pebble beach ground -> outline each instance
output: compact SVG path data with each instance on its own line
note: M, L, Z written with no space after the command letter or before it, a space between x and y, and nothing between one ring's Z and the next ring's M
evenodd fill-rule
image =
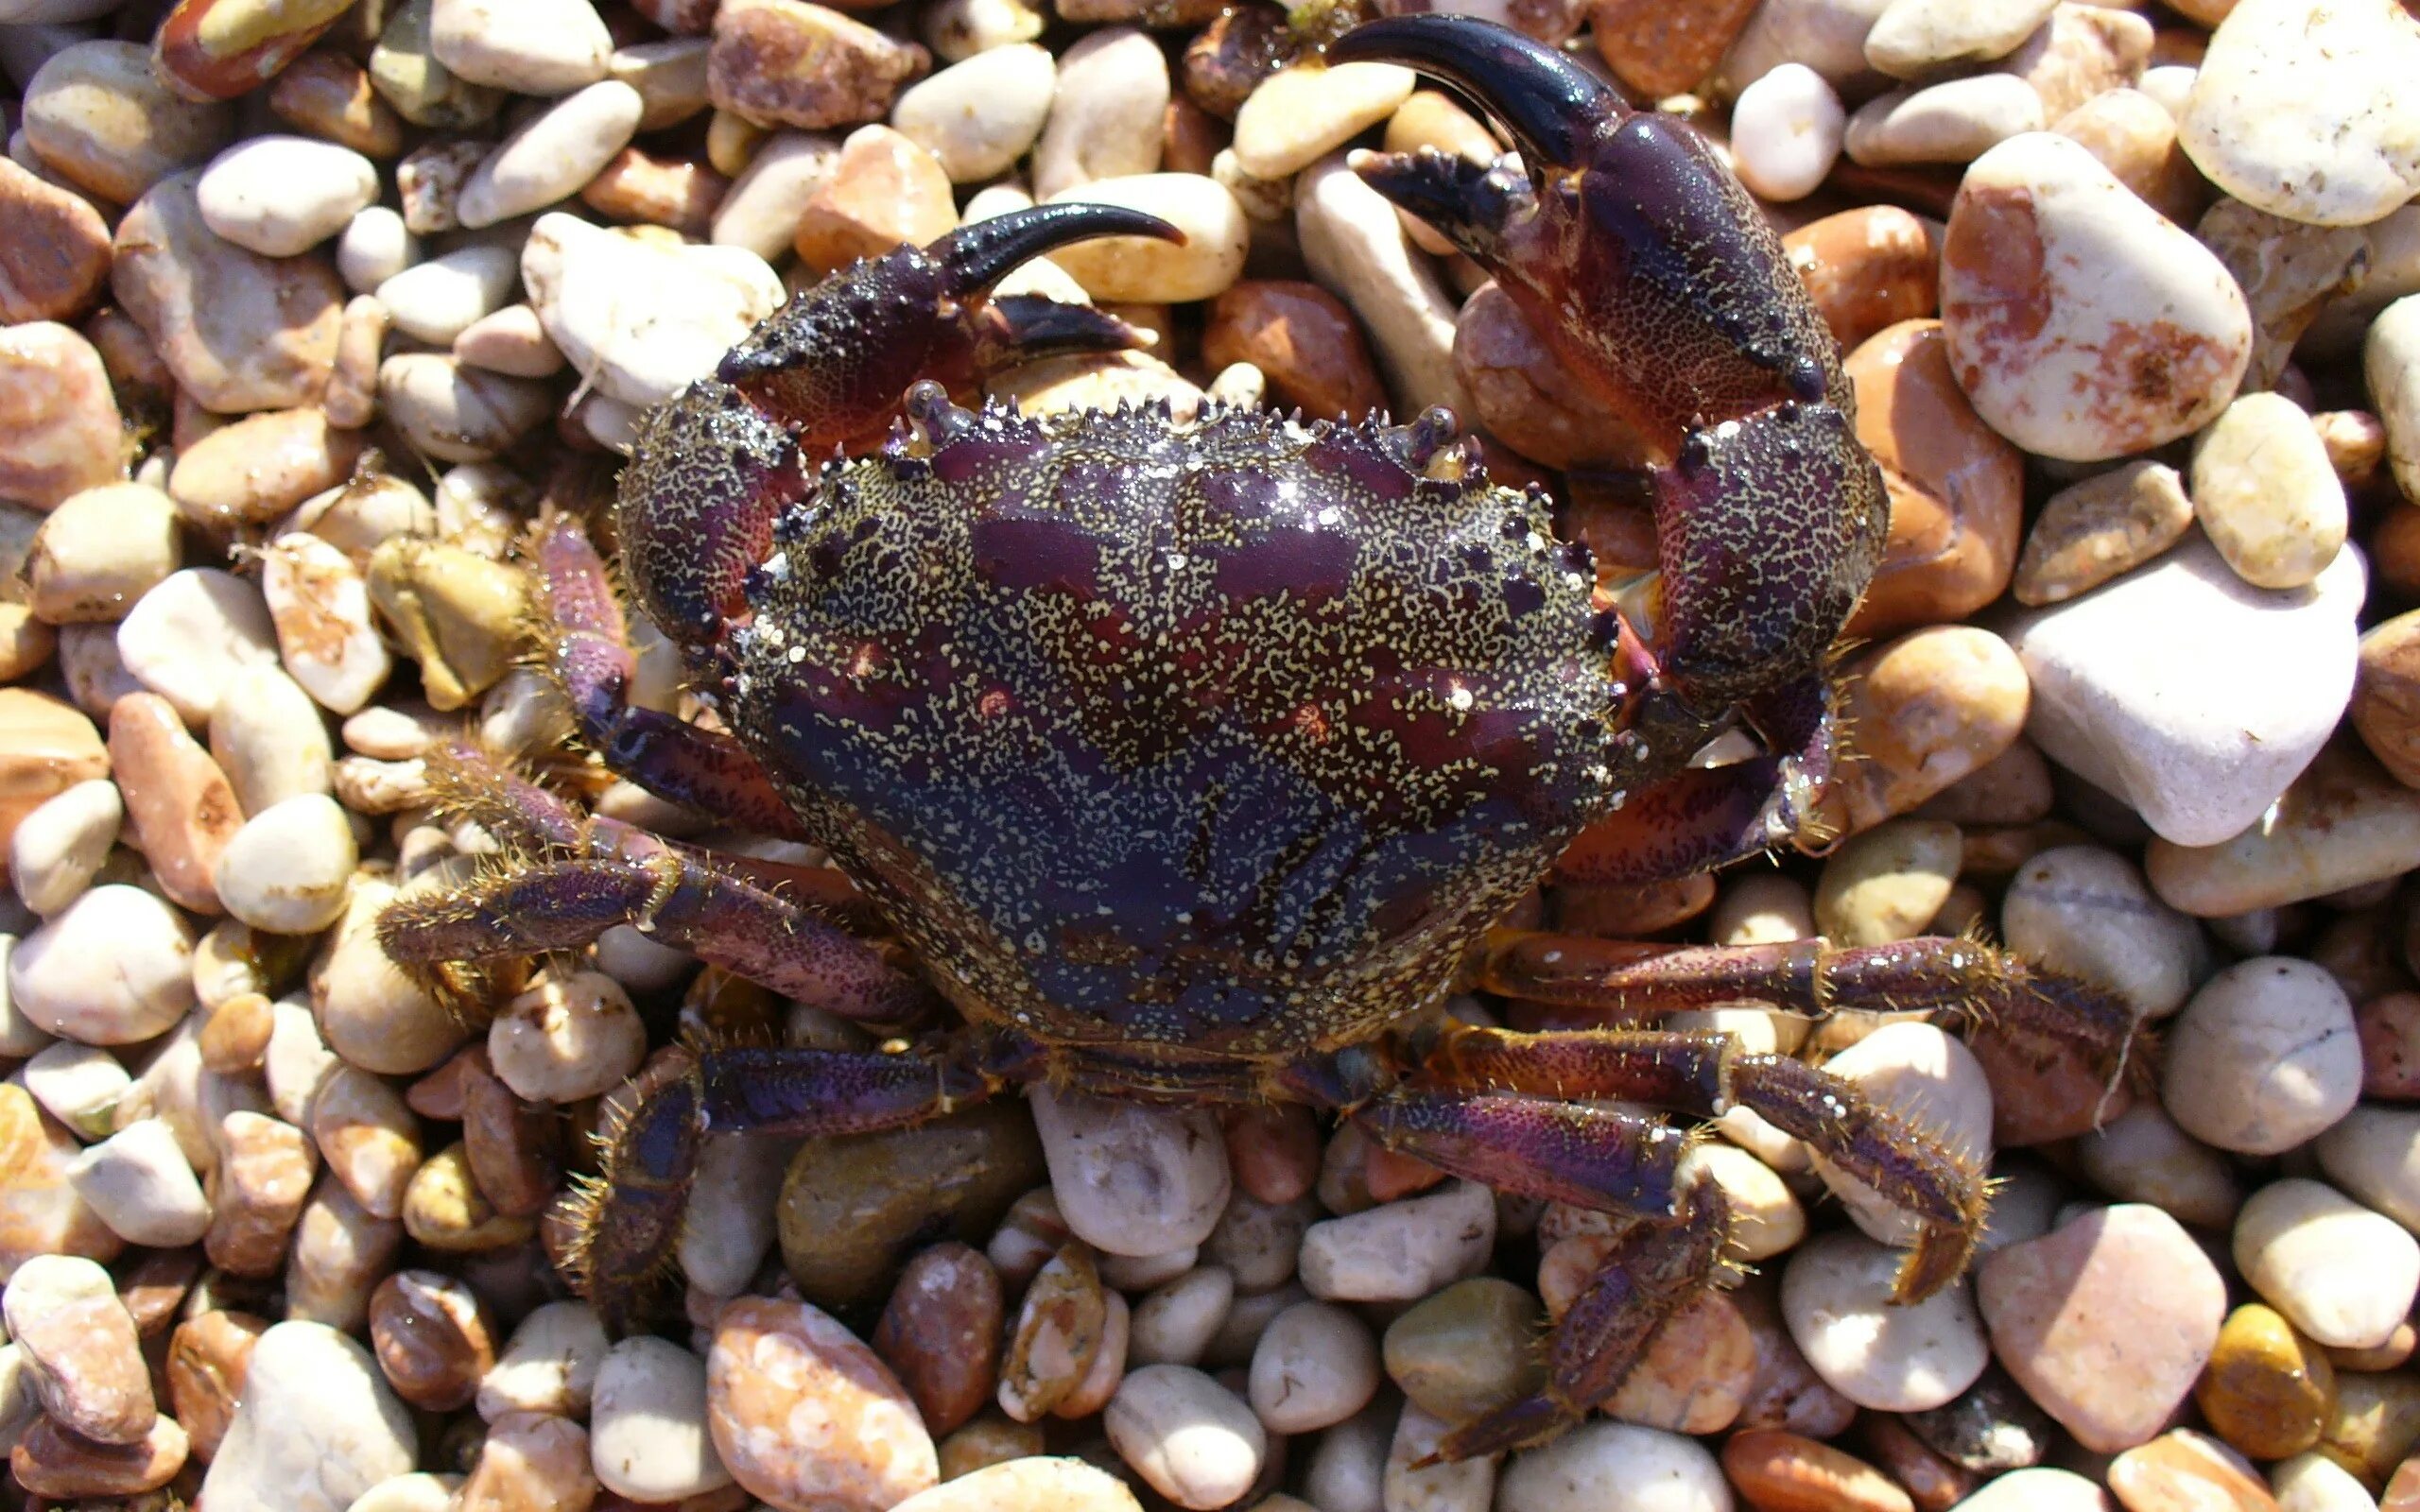
M1831 854L1651 889L1546 888L1517 918L1608 937L1866 943L1979 929L2124 996L2160 1034L2156 1074L2126 1087L1899 1014L1807 1023L1743 1004L1689 1019L1826 1065L1987 1163L2001 1183L1970 1278L1916 1308L1885 1305L1908 1220L1754 1113L1734 1111L1691 1156L1737 1209L1740 1284L1691 1307L1602 1412L1550 1445L1490 1460L1415 1469L1445 1431L1538 1384L1538 1342L1612 1243L1603 1216L1495 1194L1288 1110L1177 1113L1043 1091L895 1134L708 1145L666 1330L614 1344L558 1277L550 1212L616 1091L686 1025L769 1024L795 1044L867 1044L863 1030L732 981L626 928L533 975L477 1033L393 969L370 931L388 901L467 875L483 837L430 819L424 756L455 731L554 774L606 812L718 848L780 852L559 759L567 712L527 662L529 584L512 546L541 507L603 498L637 419L822 271L1044 198L1108 199L1177 222L1187 243L1088 242L1014 274L1009 288L1105 305L1161 335L1151 352L1050 360L994 385L1028 407L1262 401L1321 416L1447 404L1483 433L1498 477L1549 482L1610 581L1653 562L1643 514L1564 480L1626 463L1622 437L1483 275L1348 171L1349 148L1500 150L1463 107L1392 65L1294 60L1270 0L916 0L851 10L760 0L0 0L0 832L11 889L0 902L0 1508L232 1512L2416 1512L2420 1457L2420 20L2394 0L1461 0L1689 117L1760 197L1841 345L1893 497L1890 556L1850 630L1854 739ZM634 701L678 710L677 664L650 634ZM1534 1028L1550 1009L1466 995L1446 1012Z

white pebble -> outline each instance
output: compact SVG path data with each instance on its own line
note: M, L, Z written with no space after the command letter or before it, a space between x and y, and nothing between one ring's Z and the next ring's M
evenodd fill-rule
M635 1072L646 1055L646 1027L626 993L613 979L596 971L579 971L564 981L551 977L511 1000L490 1026L488 1045L495 1074L519 1096L535 1103L557 1106L610 1091Z
M1681 1435L1621 1422L1597 1420L1582 1423L1548 1444L1515 1454L1503 1470L1495 1503L1495 1512L1730 1512L1733 1499L1715 1457L1698 1441Z
M297 681L275 665L243 668L230 679L209 724L209 747L247 815L255 815L290 798L331 790L333 749L320 711Z
M1236 197L1211 177L1189 173L1157 173L1123 178L1095 180L1053 197L1052 203L1072 201L1115 205L1142 211L1167 221L1185 234L1182 245L1138 236L1104 236L1073 243L1055 250L1052 259L1098 301L1181 303L1212 298L1234 284L1240 276L1250 242L1249 223Z
M473 243L403 269L375 286L375 296L389 309L398 332L433 345L448 345L466 329L510 300L519 281L519 253L515 248L489 243Z
M55 915L84 893L109 854L125 815L122 799L115 783L105 778L82 781L43 801L19 822L9 846L10 874L21 902L44 918Z
M568 1300L546 1303L534 1310L515 1328L494 1364L481 1381L475 1403L480 1418L492 1422L506 1414L527 1412L579 1418L589 1417L595 1389L610 1347L602 1324L585 1301Z
M248 820L226 846L214 873L215 885L228 913L253 927L273 934L311 934L334 922L343 911L348 882L358 856L346 811L326 795L302 794L271 805Z
M2289 1177L2264 1186L2245 1202L2233 1230L2232 1253L2246 1281L2303 1332L2324 1346L2365 1349L2385 1344L2408 1314L2420 1289L2420 1241L2384 1215L2358 1204L2323 1183Z
M384 283L419 261L422 245L396 210L373 204L358 212L348 224L338 241L336 255L337 270L349 288L355 293L372 293Z
M115 643L127 671L150 691L164 696L190 725L205 725L229 679L243 666L274 666L277 661L275 627L258 590L251 583L216 569L192 568L175 572L137 601L118 627Z
M19 1074L27 1092L58 1120L88 1140L101 1138L112 1126L115 1108L133 1083L123 1063L103 1048L61 1040L47 1046L26 1060Z
M1772 202L1793 201L1812 193L1830 172L1843 146L1846 115L1841 102L1826 79L1803 64L1790 62L1772 69L1741 91L1733 109L1730 142L1738 177L1754 193Z
M466 81L540 96L564 94L606 77L614 38L590 0L435 0L428 12L428 46L436 60Z
M1223 1323L1236 1292L1233 1275L1221 1266L1201 1266L1152 1292L1132 1308L1128 1359L1136 1365L1154 1364L1198 1365Z
M1484 1268L1495 1246L1497 1210L1492 1191L1475 1182L1457 1179L1433 1192L1312 1225L1305 1233L1300 1261L1302 1283L1317 1297L1351 1301L1411 1301Z
M1236 114L1233 146L1238 166L1252 178L1269 180L1285 180L1369 129L1386 121L1410 95L1418 78L1412 70L1393 63L1362 61L1327 65L1306 60L1285 67L1261 78Z
M345 1512L356 1497L384 1481L413 1469L418 1445L409 1412L391 1391L368 1349L334 1328L313 1322L285 1320L268 1329L254 1344L238 1406L201 1486L201 1501L215 1512Z
M549 206L578 192L631 141L645 109L639 91L619 80L595 82L563 98L516 130L478 165L462 187L457 205L457 215L464 228L478 229Z
M8 964L9 995L17 1011L46 1033L97 1046L147 1040L171 1028L195 1002L191 971L193 939L184 920L171 906L143 888L114 884L90 889L16 946Z
M111 1228L130 1244L172 1249L199 1242L210 1225L212 1211L197 1177L170 1127L158 1117L138 1120L84 1151L70 1167L69 1177L76 1191Z
M1200 1512L1224 1507L1238 1499L1257 1479L1268 1446L1267 1433L1248 1406L1208 1375L1182 1365L1153 1365L1127 1373L1105 1410L1102 1422L1112 1446L1153 1489L1178 1505Z
M647 1334L621 1340L607 1352L595 1379L588 1438L596 1475L606 1489L639 1503L673 1503L729 1486L732 1478L709 1438L706 1422L706 1365L700 1357L672 1342Z
M340 715L358 712L387 680L393 662L372 620L366 577L348 554L319 535L299 531L277 538L262 553L262 591L275 627L286 674L318 704Z
M1306 1300L1287 1308L1270 1320L1253 1349L1249 1374L1249 1398L1255 1414L1271 1434L1291 1435L1327 1429L1359 1412L1374 1396L1383 1379L1378 1348L1370 1327L1349 1310L1332 1303Z
M1990 1362L1987 1338L1968 1283L1962 1280L1918 1304L1900 1306L1892 1300L1893 1278L1905 1255L1855 1234L1837 1231L1818 1237L1792 1253L1782 1277L1781 1310L1790 1335L1819 1377L1851 1401L1880 1412L1921 1411L1945 1404L1971 1385Z
M2256 1155L2277 1154L2314 1137L2347 1113L2359 1099L2362 1071L2360 1046L2349 1002L2332 975L2308 960L2271 955L2241 962L2217 974L2197 992L2169 1028L2162 1067L2162 1100L2175 1122L2189 1134L2220 1149Z
M267 257L296 256L345 230L355 215L377 199L380 187L376 168L365 156L334 143L296 135L268 134L247 140L220 154L204 169L196 187L196 198L203 222L219 237Z
M1213 1230L1233 1190L1223 1138L1215 1118L1202 1108L1181 1109L1036 1088L1028 1097L1048 1165L1057 1206L1072 1232L1111 1254L1155 1255L1201 1242Z
M954 183L977 182L1008 171L1032 146L1049 113L1057 69L1049 50L1028 42L983 51L938 72L901 93L892 109L891 125L903 135L932 154Z

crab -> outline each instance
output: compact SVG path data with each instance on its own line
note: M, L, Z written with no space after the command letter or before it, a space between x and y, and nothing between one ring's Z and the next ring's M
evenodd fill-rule
M1665 1322L1720 1279L1730 1215L1721 1191L1682 1162L1693 1121L1747 1107L1917 1220L1895 1295L1922 1299L1961 1276L1986 1212L1985 1174L1931 1134L1829 1074L1713 1033L1655 1028L1661 1015L1745 998L1809 1016L1886 1005L2120 1062L2133 1025L2114 996L1963 937L1841 949L1820 940L1733 948L1604 941L1499 926L1541 880L1645 884L1825 838L1820 803L1835 762L1834 643L1878 562L1888 508L1832 340L1754 203L1688 127L1637 111L1562 55L1483 21L1428 14L1364 23L1328 56L1407 63L1466 94L1506 128L1518 161L1357 154L1352 167L1491 271L1566 364L1649 443L1660 575L1606 608L1584 548L1557 541L1545 492L1496 488L1450 412L1333 423L1218 406L1181 421L1164 404L1037 415L958 404L987 374L1036 353L1133 346L1133 333L1101 313L986 292L1016 264L1080 237L1176 233L1130 209L1058 202L856 264L802 293L644 425L619 485L615 527L629 592L679 651L714 728L633 705L623 612L599 554L568 515L543 522L532 542L557 677L604 765L664 798L822 850L861 897L838 913L828 872L709 852L598 817L462 748L440 768L441 796L517 858L457 890L394 903L379 926L389 954L424 971L576 948L626 922L780 994L904 1032L873 1052L707 1043L659 1059L609 1128L575 1248L579 1281L611 1331L643 1327L709 1132L831 1135L905 1126L1033 1083L1168 1105L1306 1105L1453 1176L1631 1219L1551 1336L1545 1386L1456 1429L1439 1451L1455 1459L1543 1440L1613 1395ZM1530 1032L1456 1022L1434 1010L1463 986L1550 1005L1580 1026ZM1757 753L1719 765L1692 760L1727 731ZM869 902L893 940L852 933Z

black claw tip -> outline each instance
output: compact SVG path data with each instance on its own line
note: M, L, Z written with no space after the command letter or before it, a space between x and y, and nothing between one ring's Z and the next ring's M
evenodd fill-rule
M1068 243L1110 235L1140 235L1180 244L1185 239L1181 230L1158 217L1128 207L1067 200L1017 211L960 228L932 244L927 252L944 267L952 296L963 296L990 286L1016 266Z
M1533 172L1549 165L1579 167L1584 143L1599 121L1627 112L1627 108L1606 85L1557 51L1502 26L1471 16L1431 13L1378 19L1362 24L1327 47L1330 61L1391 61L1408 65L1455 87L1506 125Z

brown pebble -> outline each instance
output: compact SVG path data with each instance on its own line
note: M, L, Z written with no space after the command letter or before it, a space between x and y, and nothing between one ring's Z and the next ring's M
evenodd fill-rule
M276 1273L296 1223L310 1194L316 1163L308 1138L301 1129L273 1117L248 1111L227 1113L219 1126L220 1160L212 1179L213 1219L203 1243L212 1263L239 1276L266 1277Z
M1287 13L1281 7L1255 0L1229 6L1199 32L1185 47L1178 77L1185 95L1214 117L1230 122L1257 84L1292 59L1299 45L1288 29Z
M174 1418L156 1415L150 1431L138 1442L123 1445L101 1444L66 1431L45 1415L37 1418L9 1453L9 1469L18 1485L28 1493L47 1498L69 1499L139 1496L165 1486L183 1467L190 1452L187 1435Z
M1019 1307L1000 1370L997 1396L1001 1408L1021 1421L1037 1421L1083 1382L1102 1344L1107 1306L1092 1250L1080 1241L1068 1241L1034 1277Z
M1933 626L1906 633L1858 657L1850 665L1848 703L1858 758L1835 788L1836 799L1852 833L1907 812L1996 758L2018 739L2030 705L2031 684L2014 651L1999 637L1975 626Z
M2409 1318L2398 1323L2384 1343L2365 1349L2326 1346L2323 1351L2331 1365L2338 1370L2370 1372L2394 1370L2408 1363L2420 1346L2420 1332Z
M1587 14L1597 49L1616 78L1634 94L1650 99L1679 94L1695 86L1712 71L1756 9L1755 0L1595 0Z
M1463 304L1458 316L1452 354L1455 373L1468 393L1476 421L1493 435L1532 461L1553 468L1582 467L1619 468L1635 466L1652 454L1645 438L1597 397L1550 349L1509 293L1492 282L1480 286Z
M599 1488L594 1473L587 1429L569 1418L519 1412L506 1414L490 1425L476 1461L460 1489L458 1512L587 1512L596 1503Z
M197 1245L174 1249L152 1249L142 1251L117 1279L120 1298L147 1347L173 1327L206 1262Z
M2381 1486L2398 1465L2420 1446L2420 1380L2401 1371L2368 1373L2345 1371L2339 1374L2336 1403L2317 1449L2374 1488Z
M2364 1063L2362 1093L2365 1098L2401 1101L2420 1098L2420 992L2397 991L2369 1000L2357 1008L2356 1019Z
M164 1368L168 1400L174 1416L191 1436L193 1456L205 1463L213 1458L240 1400L253 1343L269 1325L269 1320L248 1313L216 1310L200 1313L179 1326L171 1336Z
M425 1246L445 1252L471 1252L506 1246L526 1239L535 1231L535 1219L500 1213L475 1182L464 1144L456 1143L430 1158L416 1171L406 1196L403 1218L407 1232Z
M951 1241L921 1251L906 1266L869 1342L897 1375L923 1415L928 1432L944 1435L968 1421L992 1400L995 1384L1004 1314L1003 1293L997 1272L979 1251Z
M81 490L117 481L123 474L127 449L119 413L98 352L75 329L49 320L0 327L0 493L46 510Z
M489 1068L484 1046L474 1046L448 1065L461 1063L459 1117L463 1129L463 1150L475 1185L499 1213L508 1217L534 1217L545 1210L560 1184L562 1173L562 1121L552 1110L530 1104L511 1091Z
M2180 541L2193 524L2192 506L2177 470L2163 463L2139 459L2084 478L2054 493L2045 505L2026 541L2014 576L2014 594L2020 604L2038 606L2063 602L2146 562Z
M195 100L230 100L251 91L272 78L306 50L350 6L350 0L288 0L283 4L264 5L255 0L179 0L153 38L154 71L179 94Z
M1228 146L1232 133L1227 123L1215 116L1184 93L1174 94L1163 114L1161 170L1209 175L1219 152Z
M2361 636L2357 681L2347 713L2363 741L2390 773L2405 785L2420 787L2420 610L2379 622Z
M1041 1425L1016 1422L995 1411L990 1411L947 1435L938 1445L939 1474L942 1482L954 1480L989 1466L1045 1453L1046 1442Z
M709 231L715 211L732 182L703 162L657 154L631 146L610 159L579 193L580 200L613 221L666 226L689 236L703 238Z
M2208 186L2178 143L2175 118L2155 100L2138 90L2124 87L2093 96L2053 123L2051 129L2081 144L2119 181L2176 225L2190 225L2200 216L2210 196Z
M348 478L365 445L358 433L334 428L323 409L315 406L253 413L217 430L178 456L168 481L168 491L186 520L207 531L226 535L240 526L263 524Z
M130 822L163 890L179 905L208 916L222 913L213 877L219 857L245 820L230 781L205 748L187 732L183 721L165 697L147 692L119 697L110 715L109 749Z
M92 720L73 706L50 695L26 688L0 687L0 845L8 844L20 821L38 805L76 783L111 775L109 754Z
M2360 227L2310 225L2275 216L2232 198L2221 198L2194 226L2195 237L2211 249L2244 290L2255 331L2252 358L2239 387L2247 394L2279 386L2295 343L2329 302L2358 287L2368 274L2372 257L2370 241Z
M938 160L922 146L885 125L860 128L844 141L832 175L813 193L800 215L792 242L806 266L820 272L839 268L857 259L876 255L905 242L923 245L948 232L958 222L951 183Z
M2179 1428L2118 1455L2107 1468L2108 1486L2128 1512L2273 1512L2277 1505L2265 1482L2247 1461L2221 1443L2192 1431Z
M1755 1350L1754 1366L1735 1427L1780 1429L1812 1438L1830 1438L1845 1430L1857 1415L1857 1408L1821 1379L1789 1336L1776 1301L1777 1283L1769 1272L1730 1293L1731 1299L1749 1330Z
M1997 598L2008 583L2017 555L2023 503L2023 455L1978 417L1956 384L1940 322L1929 318L1895 323L1859 344L1844 362L1858 400L1857 433L1882 469L1890 499L1890 528L1883 560L1844 633L1860 638L1963 618Z
M1875 1467L1831 1446L1797 1435L1771 1430L1754 1430L1734 1435L1722 1447L1720 1458L1725 1476L1757 1512L1914 1512L1910 1495Z
M931 60L921 45L903 43L830 9L798 0L724 0L715 16L708 65L708 93L717 109L756 120L816 129L880 119L888 111L901 84L923 76Z
M0 158L0 324L72 320L90 311L98 299L110 269L111 239L108 225L92 203L79 195L46 180L10 160Z
M0 1282L37 1254L73 1254L105 1263L117 1257L124 1243L78 1194L67 1178L71 1164L82 1149L75 1135L40 1107L23 1086L0 1082Z
M1838 213L1802 225L1783 237L1786 251L1824 321L1846 352L1855 350L1874 335L1900 321L1931 318L1938 313L1939 232L1917 215L1893 205L1874 204Z
M401 151L404 138L402 120L374 91L368 72L361 64L335 50L320 48L303 54L280 74L267 95L271 112L301 132L332 141L378 161L392 158Z
M430 1412L450 1412L470 1404L482 1379L497 1361L493 1323L479 1297L458 1279L428 1270L404 1270L383 1280L372 1294L368 1307L371 1340L383 1374L405 1400Z
M1358 419L1388 404L1362 334L1346 304L1324 289L1307 282L1248 280L1236 284L1213 301L1201 335L1201 360L1214 370L1236 362L1251 362L1267 376L1272 403L1276 407L1300 407L1309 419Z
M1938 1453L1910 1432L1898 1418L1887 1414L1866 1413L1858 1418L1863 1446L1882 1469L1906 1490L1918 1512L1947 1512L1976 1489L1976 1476Z
M2252 1303L2236 1308L2225 1319L2210 1359L2195 1387L2194 1399L2213 1432L2242 1453L2263 1460L2283 1459L2316 1445L2334 1406L2336 1372L2324 1351L2294 1330L2282 1314L2264 1305Z
M269 1000L258 992L239 992L210 1012L200 1030L198 1042L204 1068L222 1075L242 1075L258 1069L274 1027L274 1016Z
M2147 65L2153 41L2153 27L2145 18L2123 9L2062 1L2039 28L1998 64L1998 70L2025 79L2042 99L2045 120L2057 121L2093 97L2138 83Z
M306 1109L305 1125L327 1166L366 1211L383 1219L400 1216L409 1183L425 1154L418 1123L400 1095L385 1080L340 1062L322 1075Z

